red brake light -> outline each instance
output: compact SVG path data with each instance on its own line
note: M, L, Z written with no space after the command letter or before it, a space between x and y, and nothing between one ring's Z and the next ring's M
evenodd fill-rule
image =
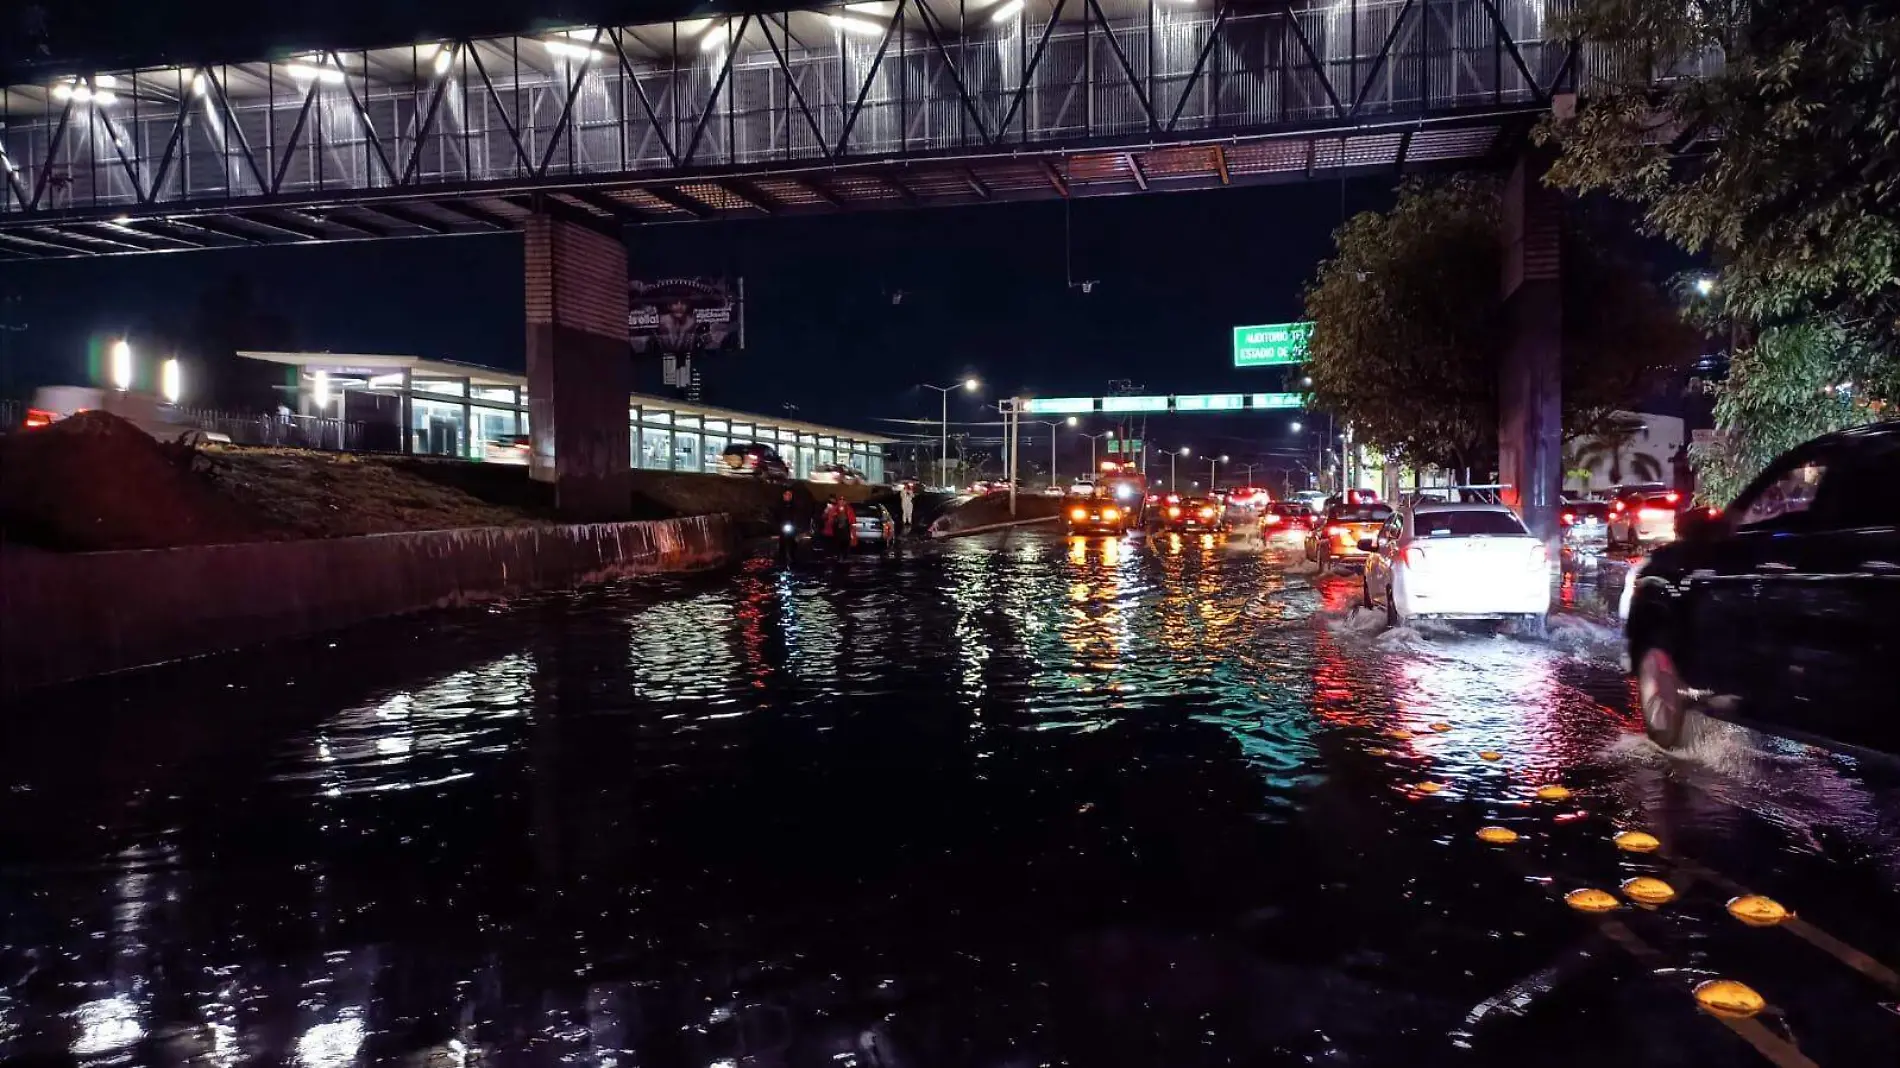
M1180 514L1180 508L1177 506L1170 506L1167 511L1170 517L1178 517Z
M1653 520L1665 518L1673 515L1672 509L1644 507L1637 513L1642 520Z
M1612 507L1614 511L1619 512L1625 511L1625 505L1623 501L1618 500L1613 503Z
M1424 548L1415 544L1406 548L1403 559L1408 566L1417 567L1424 563L1426 556Z
M1348 534L1348 528L1342 525L1335 524L1328 527L1326 532L1329 536L1337 538Z
M1204 507L1199 510L1200 516L1204 518L1212 517L1214 513L1214 509L1210 507Z
M48 426L58 418L54 413L44 410L28 408L23 424L24 428L35 428Z
M1282 517L1277 514L1269 513L1263 517L1263 525L1279 525L1282 521Z
M1567 526L1573 525L1576 520L1574 512L1564 512L1561 517L1561 521L1562 525Z
M1680 499L1680 493L1672 491L1665 495L1666 502L1673 505L1679 503Z

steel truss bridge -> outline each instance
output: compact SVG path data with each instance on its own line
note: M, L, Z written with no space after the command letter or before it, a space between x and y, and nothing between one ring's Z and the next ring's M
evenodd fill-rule
M887 0L631 26L590 26L512 36L455 39L114 71L76 71L0 91L0 258L42 258L507 230L538 210L599 226L1242 185L1481 162L1513 151L1524 128L1596 62L1551 27L1566 0Z

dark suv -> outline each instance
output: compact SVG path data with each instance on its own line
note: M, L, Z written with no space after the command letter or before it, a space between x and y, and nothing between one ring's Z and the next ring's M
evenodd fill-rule
M759 443L741 443L735 442L727 446L721 453L720 473L783 480L789 477L789 469L773 447Z
M1659 744L1672 747L1685 741L1689 724L1701 713L1807 741L1900 756L1900 715L1895 715L1895 664L1900 662L1900 438L1900 423L1884 423L1822 437L1781 456L1722 513L1687 511L1679 542L1661 547L1630 581L1627 635L1647 732Z

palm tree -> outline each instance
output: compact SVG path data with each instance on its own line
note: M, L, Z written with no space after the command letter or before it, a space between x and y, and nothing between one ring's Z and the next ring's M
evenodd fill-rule
M1601 463L1607 463L1609 480L1614 485L1624 484L1624 461L1628 459L1629 473L1637 481L1660 481L1662 473L1661 465L1653 456L1642 452L1625 453L1647 427L1639 418L1627 415L1613 415L1597 433L1577 441L1571 458L1578 469L1593 470Z

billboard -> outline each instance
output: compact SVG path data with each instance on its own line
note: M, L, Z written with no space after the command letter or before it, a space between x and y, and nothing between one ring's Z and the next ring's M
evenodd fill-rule
M635 357L656 356L662 361L663 381L670 386L687 387L693 382L694 360L707 353L739 351L744 345L743 279L734 282L723 278L689 277L629 281L629 340Z
M1233 328L1233 366L1237 368L1279 365L1299 363L1305 360L1308 341L1314 328L1311 321L1238 327Z

